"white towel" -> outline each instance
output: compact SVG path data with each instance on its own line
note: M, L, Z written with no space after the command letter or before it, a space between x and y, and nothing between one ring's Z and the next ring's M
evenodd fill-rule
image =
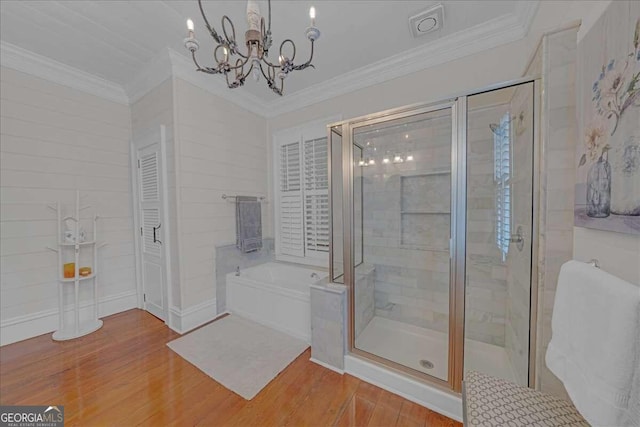
M546 365L563 383L575 406L588 422L595 426L640 426L640 287L622 280L588 264L576 261L569 261L563 265L560 273L552 317L552 338L546 354Z

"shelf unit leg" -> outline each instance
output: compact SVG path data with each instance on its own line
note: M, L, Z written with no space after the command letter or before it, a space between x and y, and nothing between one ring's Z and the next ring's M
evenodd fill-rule
M94 277L93 281L94 285L94 320L98 321L98 276L97 272L98 268L98 261L97 257L98 243L97 219L97 215L94 215L93 224L93 238L94 242L96 242L93 246L93 273Z
M58 245L57 248L58 272L58 276L59 312L59 325L58 330L62 332L64 325L64 284L60 280L63 276L62 252L60 244L62 236L61 225L61 215L60 204L58 201L56 204L57 222L57 241Z
M80 191L76 190L76 214L75 216L77 220L75 225L76 229L75 236L75 268L74 285L75 299L74 303L75 313L75 334L78 335L79 333L80 318L79 313L79 242L80 220L80 203L79 192Z

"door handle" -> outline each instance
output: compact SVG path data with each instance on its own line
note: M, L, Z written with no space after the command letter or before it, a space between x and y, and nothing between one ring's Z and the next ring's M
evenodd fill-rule
M509 239L511 243L515 243L518 250L518 251L522 251L524 246L524 237L523 233L522 226L518 226L516 232L516 234L512 234Z
M161 227L161 222L157 227L153 227L153 243L157 243L162 244L161 240L157 239L156 235L156 231L160 229Z

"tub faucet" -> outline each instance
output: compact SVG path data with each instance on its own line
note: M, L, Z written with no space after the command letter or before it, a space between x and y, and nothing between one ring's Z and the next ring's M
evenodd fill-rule
M312 278L319 278L319 276L316 272L312 272L310 276Z
M240 276L240 267L238 266L236 267L235 276Z

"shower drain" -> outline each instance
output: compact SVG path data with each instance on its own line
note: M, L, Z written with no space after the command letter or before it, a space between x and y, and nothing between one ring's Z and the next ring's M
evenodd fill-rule
M426 369L430 369L434 368L434 364L427 360L423 359L419 362L422 367Z

